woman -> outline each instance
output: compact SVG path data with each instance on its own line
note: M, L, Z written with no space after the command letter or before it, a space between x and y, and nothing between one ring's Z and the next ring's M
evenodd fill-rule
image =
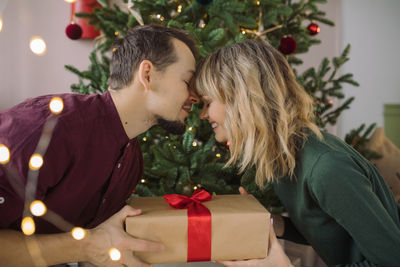
M321 132L313 122L313 106L311 97L300 87L293 72L283 55L267 43L260 40L248 40L222 49L207 57L199 68L196 80L196 87L204 102L201 118L208 120L214 130L216 140L220 142L230 141L230 158L226 165L237 164L242 172L246 167L256 166L255 182L261 187L268 182L273 182L275 191L290 215L290 219L302 238L309 243L329 266L339 265L346 266L400 266L400 228L399 209L390 190L375 167L354 150L339 139L327 133ZM222 262L228 266L290 266L290 262L287 258L276 239L270 236L271 248L266 259L234 262ZM285 232L289 230L285 223Z

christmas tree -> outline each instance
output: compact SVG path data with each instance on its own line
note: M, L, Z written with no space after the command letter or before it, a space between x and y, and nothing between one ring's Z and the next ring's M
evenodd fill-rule
M316 123L321 129L335 124L342 111L349 108L353 98L346 99L342 91L342 84L347 83L358 86L352 74L339 74L339 69L348 59L350 45L346 47L341 55L330 60L325 57L318 68L311 68L300 74L296 72L296 67L304 62L295 55L306 53L312 45L320 44L320 40L316 38L319 31L318 23L334 26L333 22L325 18L325 13L317 7L327 0L303 0L299 1L283 0L195 0L156 0L152 1L126 0L118 4L111 5L105 0L98 0L102 7L96 8L92 14L75 14L79 17L85 17L102 33L95 48L90 55L91 63L87 71L80 71L72 66L65 67L79 76L79 83L71 86L72 91L85 94L105 92L108 88L109 66L111 45L116 38L124 36L128 29L137 25L150 24L158 24L183 29L190 33L197 42L200 56L204 57L218 49L249 38L261 38L267 40L284 54L295 71L299 82L315 101ZM215 142L212 129L207 122L198 119L201 106L194 106L188 120L187 130L182 137L169 134L156 126L139 136L145 161L145 172L140 184L136 187L136 194L141 196L160 195L172 193L191 194L194 189L201 188L218 194L237 193L240 185L256 196L267 208L278 207L272 212L279 212L281 205L273 192L271 184L267 184L263 189L258 189L254 182L254 169L250 169L239 175L234 167L223 168L229 156L229 144L220 144ZM364 135L360 134L366 126L362 126L348 135L345 140L369 158L377 156L363 147L369 134L375 126L371 125ZM345 99L340 106L334 108L333 99Z

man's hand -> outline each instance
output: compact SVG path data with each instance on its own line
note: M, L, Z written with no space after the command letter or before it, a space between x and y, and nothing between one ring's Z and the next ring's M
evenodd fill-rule
M87 259L86 260L98 266L150 266L150 265L142 262L132 253L135 251L160 251L164 249L164 245L162 244L149 241L137 239L126 233L124 229L124 223L127 217L136 216L141 214L141 210L137 210L129 206L125 206L124 208L94 229L89 231L86 239L85 254ZM112 248L117 248L121 253L121 259L118 261L112 261L107 252Z

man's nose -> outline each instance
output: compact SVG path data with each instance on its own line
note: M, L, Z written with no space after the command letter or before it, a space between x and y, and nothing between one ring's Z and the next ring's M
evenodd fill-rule
M200 98L197 93L193 90L190 90L189 93L189 99L190 103L195 104L199 103L200 99Z

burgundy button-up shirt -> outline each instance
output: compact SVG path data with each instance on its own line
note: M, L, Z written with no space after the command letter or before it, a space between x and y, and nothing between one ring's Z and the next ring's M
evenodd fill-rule
M102 95L90 95L68 94L57 95L64 100L64 109L58 118L52 137L44 157L44 163L39 172L36 194L36 199L43 201L49 210L53 211L75 226L90 228L94 227L104 221L122 208L143 173L143 160L137 137L129 141L110 95L108 91ZM23 213L24 201L16 192L11 184L4 168L13 167L22 183L27 184L28 162L36 147L42 132L44 124L51 114L49 110L49 103L54 95L50 95L30 99L10 109L0 112L0 144L4 144L10 149L11 159L7 165L0 167L0 228L20 229L21 217ZM36 233L56 233L62 231L43 219L35 217Z

